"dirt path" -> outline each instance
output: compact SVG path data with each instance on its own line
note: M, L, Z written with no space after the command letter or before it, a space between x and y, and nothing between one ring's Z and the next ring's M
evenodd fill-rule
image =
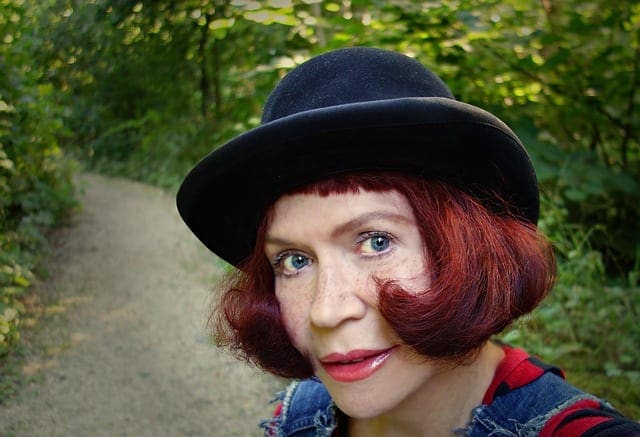
M85 191L81 198L83 210L74 220L73 225L56 236L56 252L49 266L50 278L37 285L40 294L48 295L47 318L36 334L36 341L44 345L44 351L29 360L23 371L40 376L18 398L0 408L0 434L22 436L180 436L184 435L237 436L261 435L256 425L259 419L267 416L272 408L266 402L283 383L246 367L208 344L204 330L205 310L217 263L182 225L175 211L173 196L145 185L93 175L85 175L80 179Z

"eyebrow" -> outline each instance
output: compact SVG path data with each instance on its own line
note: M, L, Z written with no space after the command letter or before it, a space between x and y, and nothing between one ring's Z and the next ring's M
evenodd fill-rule
M370 222L378 220L389 220L402 223L413 224L413 220L401 214L384 211L373 211L371 212L365 213L346 222L338 226L331 231L330 235L332 238L336 238L364 226ZM266 234L265 239L265 244L270 244L282 246L290 246L292 243L286 239Z
M397 222L403 222L411 225L413 221L404 215L392 212L380 211L371 211L373 212L366 213L336 227L331 233L331 237L335 238L339 237L356 229L362 227L370 222L378 220L389 220Z

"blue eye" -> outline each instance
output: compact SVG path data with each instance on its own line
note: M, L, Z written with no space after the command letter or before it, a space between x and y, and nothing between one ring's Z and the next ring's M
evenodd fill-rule
M391 241L391 237L386 235L376 234L364 240L361 247L361 251L368 254L373 253L378 253L386 251L390 246Z
M291 275L295 274L300 270L310 264L310 259L302 254L290 254L282 258L281 262L282 270L285 275Z

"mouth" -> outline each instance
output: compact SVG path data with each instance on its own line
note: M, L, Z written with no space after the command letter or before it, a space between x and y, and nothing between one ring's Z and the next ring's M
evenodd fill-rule
M320 359L320 363L327 374L333 379L339 382L354 382L368 378L370 376L382 367L382 366L392 354L395 348L391 348L378 350L356 350L343 354L334 353L326 356Z

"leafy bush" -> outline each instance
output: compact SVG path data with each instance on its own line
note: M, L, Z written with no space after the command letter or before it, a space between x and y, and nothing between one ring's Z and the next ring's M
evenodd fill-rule
M65 159L58 145L58 138L64 131L56 105L52 86L40 84L41 72L32 65L32 50L37 41L24 35L29 33L30 19L21 2L5 2L0 10L0 84L0 356L5 355L19 338L20 315L25 310L20 299L33 280L35 267L46 244L45 232L61 220L74 204L72 179L73 165Z
M554 242L558 259L558 282L548 299L532 314L519 322L502 337L504 341L525 345L530 352L540 355L550 362L559 364L570 371L569 378L580 387L608 398L629 416L640 418L640 393L637 389L640 385L640 351L637 346L640 342L640 326L637 322L640 316L640 265L636 265L627 278L615 280L607 278L601 253L591 247L592 234L600 232L599 227L587 228L581 225L571 225L567 219L568 212L566 208L544 196L542 208L545 212L539 226Z
M142 181L165 188L173 189L177 187L186 173L196 161L222 143L224 139L234 135L247 128L247 124L232 123L226 120L215 123L197 116L189 117L175 117L168 120L159 117L163 114L152 112L143 118L134 122L124 122L109 132L100 136L83 147L71 148L72 152L92 169L104 173ZM118 144L119 150L126 150L126 158L118 159L111 144Z
M566 209L545 201L546 214L540 224L554 242L559 264L558 281L551 297L530 321L538 335L542 335L546 346L545 355L561 356L574 354L592 358L584 362L585 370L594 370L594 366L612 375L624 372L629 379L640 383L640 370L636 367L640 360L640 350L636 347L640 342L640 326L637 322L640 311L640 285L637 280L638 266L626 280L612 281L606 277L601 253L592 249L590 245L590 232L598 232L597 228L587 229L583 227L568 225Z

